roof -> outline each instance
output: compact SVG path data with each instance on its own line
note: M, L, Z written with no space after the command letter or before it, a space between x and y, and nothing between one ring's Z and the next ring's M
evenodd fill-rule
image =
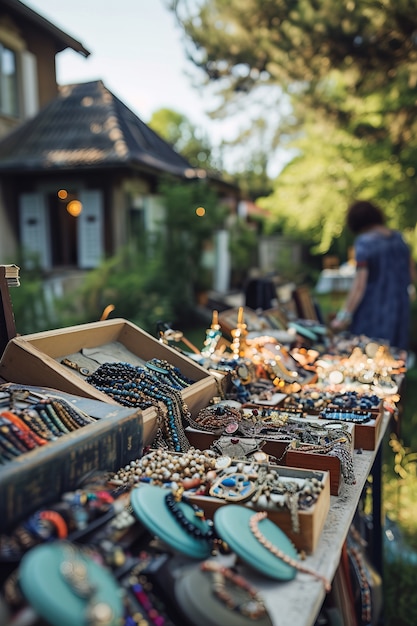
M34 11L18 0L1 0L1 4L12 13L27 21L46 33L55 40L57 47L57 53L67 48L70 48L86 57L90 56L90 52L78 41L57 27L42 16Z
M0 172L46 172L59 170L117 168L137 168L153 172L164 172L187 178L196 176L196 172L189 163L105 87L102 80L60 87L60 95L43 108L36 116L19 126L0 141Z

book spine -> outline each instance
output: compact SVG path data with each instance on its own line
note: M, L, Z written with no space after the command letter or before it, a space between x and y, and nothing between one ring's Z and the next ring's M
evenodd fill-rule
M143 431L142 416L140 412L133 412L127 415L100 420L62 437L56 441L28 453L0 468L0 532L7 532L16 524L38 509L59 500L62 493L77 488L82 478L90 472L102 470L111 472L116 470L142 455L143 447Z

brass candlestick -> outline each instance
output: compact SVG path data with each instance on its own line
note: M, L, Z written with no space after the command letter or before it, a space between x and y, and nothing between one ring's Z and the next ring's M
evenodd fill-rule
M246 352L246 338L248 333L247 326L244 322L244 316L243 307L239 307L238 312L237 326L236 329L232 330L231 333L233 340L231 344L231 349L235 357L244 357Z

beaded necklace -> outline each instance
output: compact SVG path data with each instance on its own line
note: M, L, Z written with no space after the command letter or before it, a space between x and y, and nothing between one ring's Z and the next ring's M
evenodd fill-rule
M360 424L367 423L372 419L372 415L370 411L349 409L336 409L326 408L320 413L320 417L329 420L333 420L343 422L348 422Z
M165 497L165 502L170 512L179 524L188 534L197 539L209 542L213 541L215 536L212 521L208 522L205 518L203 509L195 504L191 503L187 498L183 496L184 488L179 486L175 491L169 491ZM199 524L195 523L187 517L183 510L178 504L183 503L191 508L196 520L202 522Z
M118 363L104 363L92 375L87 378L87 382L91 384L96 388L116 400L119 404L144 409L154 405L158 409L161 416L160 404L165 405L165 410L162 415L163 433L166 440L166 447L176 452L183 452L188 450L190 445L184 431L183 422L188 414L188 410L182 398L180 390L160 380L148 369L122 362Z
M301 572L313 575L316 578L323 582L326 592L329 592L331 588L330 582L322 575L304 566L298 561L292 558L286 554L265 537L259 529L259 522L267 518L267 513L262 511L256 513L250 517L249 524L250 529L253 535L261 545L263 545L269 552L289 565Z
M200 565L201 571L211 573L213 578L213 593L227 608L253 620L257 620L266 614L266 608L264 603L257 590L250 585L243 577L237 574L230 569L213 561L205 561ZM244 591L248 596L247 601L242 602L234 599L232 595L227 589L227 583L232 585Z

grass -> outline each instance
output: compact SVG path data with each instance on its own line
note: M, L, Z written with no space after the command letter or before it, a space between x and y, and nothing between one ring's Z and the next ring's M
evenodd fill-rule
M383 453L383 474L382 478L383 492L382 498L384 515L389 517L389 523L394 522L393 529L399 536L391 551L391 545L385 544L383 567L384 607L384 626L415 626L417 622L417 597L415 593L415 581L417 577L417 406L417 366L407 371L401 395L400 414L400 432L396 435L392 433L384 442Z

